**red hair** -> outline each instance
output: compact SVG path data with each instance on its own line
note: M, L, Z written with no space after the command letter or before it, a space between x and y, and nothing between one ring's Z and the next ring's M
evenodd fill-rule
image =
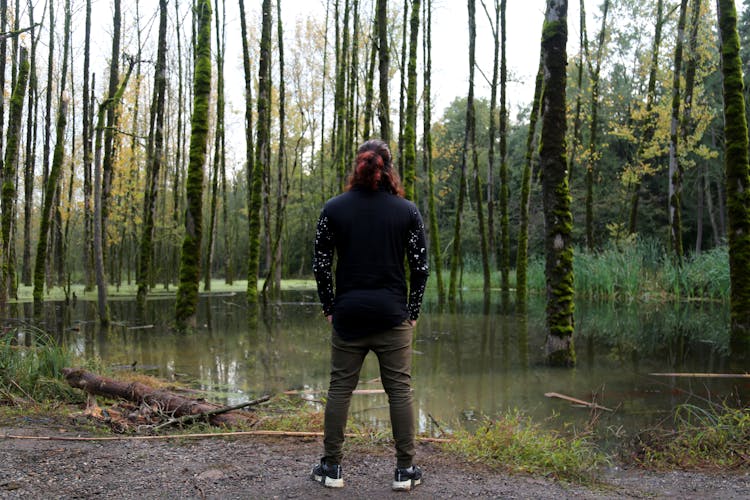
M353 171L349 177L346 188L350 190L355 187L360 187L368 190L375 191L382 188L395 195L403 197L404 191L398 174L392 167L392 160L390 151L385 143L379 140L369 140L362 144L358 150Z

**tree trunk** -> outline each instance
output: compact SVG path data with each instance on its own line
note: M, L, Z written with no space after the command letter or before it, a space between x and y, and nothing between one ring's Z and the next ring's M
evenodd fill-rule
M115 131L118 127L119 117L117 106L113 105L107 109L107 120L104 135L104 154L102 164L101 218L102 232L102 250L105 261L107 256L107 230L109 215L109 208L112 186L116 153ZM121 35L121 13L120 0L114 0L113 5L114 10L113 21L112 49L111 53L108 96L112 96L116 93L119 83L119 60L122 54L120 49Z
M210 0L199 0L195 10L196 20L196 51L194 59L194 74L193 113L191 124L190 153L186 184L186 198L187 206L185 224L185 235L183 241L180 261L179 280L175 308L177 328L183 330L196 325L196 319L200 273L202 228L202 206L204 171L208 132L208 111L211 89L211 7Z
M566 131L566 80L567 0L548 0L542 39L542 55L544 71L544 91L542 107L542 129L540 159L543 174L542 187L545 221L545 240L546 260L545 273L547 285L547 329L546 353L548 362L554 366L572 366L576 363L573 345L574 321L574 302L572 228L571 202L566 175L567 166L565 145Z
M593 222L594 222L593 205L593 201L594 170L599 158L597 150L598 140L598 130L599 94L600 76L605 40L607 18L609 9L609 0L605 0L602 9L602 22L601 29L599 34L596 58L596 66L592 75L591 117L590 128L588 161L585 180L586 184L586 238L588 250L593 252L595 245Z
M461 258L461 222L465 200L466 182L466 172L468 161L469 148L472 143L470 139L472 132L472 127L475 122L474 95L475 42L476 38L475 0L468 0L469 52L469 83L466 112L466 120L461 165L459 176L457 205L454 226L454 234L452 246L450 277L448 299L451 309L455 308L459 276L459 266Z
M428 187L428 197L430 250L433 258L433 273L435 274L438 297L438 306L442 307L445 302L445 287L443 282L442 263L442 254L435 196L434 175L432 163L432 145L431 122L432 105L431 94L431 69L432 63L431 50L432 0L425 0L424 28L423 32L424 40L424 110L423 114L424 142L423 152L424 164L427 171Z
M252 193L253 179L255 170L254 165L253 124L252 99L252 71L250 65L250 60L244 6L244 0L239 0L241 29L243 49L243 59L245 90L245 129L246 151L246 170L247 192L247 205L249 210L252 206L253 200ZM251 276L248 274L248 298L250 295L250 284ZM248 228L249 234L253 227L251 218L250 223Z
M36 54L37 38L33 29L31 32L31 46L28 100L26 138L26 150L24 172L24 227L22 267L22 283L27 286L32 286L31 237L32 230L31 223L33 200L34 178L34 171L36 151L36 144L38 99L38 89L36 73ZM34 26L33 0L29 0L28 9L30 26Z
M16 285L13 279L15 275L11 270L13 263L11 247L11 232L12 216L15 212L17 167L19 145L23 120L23 108L30 67L27 48L22 47L20 53L20 66L11 98L7 133L8 135L3 168L2 201L2 240L3 244L2 253L3 262L2 277L3 281L0 290L0 305L4 306L8 296L15 296Z
M91 19L91 0L86 0L86 11L85 30L82 101L83 99L82 130L83 162L84 177L83 188L84 220L83 253L83 264L85 276L84 291L93 290L95 279L93 261L93 244L92 195L92 158L91 123L90 119L92 115L93 101L91 97L90 73Z
M407 32L407 28L409 4L409 0L404 0L403 8L402 29L401 33L402 35L399 68L399 76L400 80L399 85L399 123L398 142L397 161L399 174L402 180L405 180L404 167L404 140L405 118L405 112L404 105L405 101L406 81Z
M535 142L537 123L540 112L540 102L544 81L541 57L535 81L535 88L530 117L526 145L526 150L522 176L520 208L520 222L516 266L516 285L517 303L520 307L525 308L527 297L528 242L529 224L529 207L532 173L532 164L536 147L536 140Z
M576 96L575 113L573 121L574 128L573 133L571 149L568 159L568 178L569 186L572 182L572 176L577 156L579 155L582 144L582 119L581 115L582 99L584 92L583 84L584 62L590 64L588 48L588 41L586 23L586 17L585 4L584 0L580 0L579 5L580 32L579 35L579 50L577 74Z
M495 182L495 140L497 133L497 122L496 118L497 106L497 92L498 88L500 47L500 5L498 0L494 0L494 20L490 15L483 0L482 4L492 30L494 46L493 69L492 80L490 86L490 101L488 133L487 175L486 179L487 185L486 195L487 199L487 216L488 252L491 259L495 260L494 257L497 251L495 232L494 212L495 208L495 193L496 189Z
M378 25L377 16L375 16L371 36L369 59L367 75L365 83L365 100L363 112L363 129L362 140L369 140L373 128L373 108L375 63L378 49L377 35L378 31Z
M179 5L179 0L175 0L175 25L177 44L178 82L177 116L176 131L176 143L175 162L173 174L172 191L173 195L172 212L172 224L175 229L180 225L181 187L181 181L184 161L185 121L183 117L185 108L184 101L184 81L181 27ZM171 246L170 251L172 258L173 267L177 267L179 247L176 244ZM168 284L170 279L165 276L165 288Z
M641 124L635 163L638 164L641 160L644 150L653 139L656 126L657 117L653 111L654 103L656 96L656 90L659 50L661 43L662 28L664 23L663 10L664 0L657 0L657 7L655 27L655 32L653 41L646 101L645 116ZM638 171L637 178L634 184L631 199L631 206L629 222L629 232L634 235L637 231L637 225L642 173Z
M727 206L729 225L728 238L729 242L730 286L731 345L733 352L746 354L750 345L750 215L748 198L750 186L750 170L748 156L748 133L743 92L743 81L739 51L739 43L736 8L733 0L718 0L717 5L722 64L725 124L725 155Z
M681 212L682 173L683 168L680 162L678 151L678 126L680 122L681 90L681 79L685 25L686 21L687 0L681 0L677 30L677 38L674 58L671 111L669 157L669 218L671 230L670 235L671 246L677 262L681 262L683 255Z
M269 299L274 300L279 298L280 290L281 244L281 237L283 230L283 213L285 206L285 195L284 182L289 183L286 174L286 93L284 65L283 26L281 16L281 2L277 0L277 36L279 60L279 141L277 159L277 184L274 226L273 233L269 227L268 231L272 236L272 242L270 250L270 264L266 273L261 292L265 306Z
M34 273L33 299L37 310L42 305L45 276L48 238L52 219L52 212L55 193L59 187L59 179L65 155L65 131L67 123L67 111L68 101L65 93L68 68L69 48L68 43L69 39L66 35L63 50L63 62L60 75L60 96L56 128L56 140L52 164L50 169L45 188L43 212L41 213L39 238L38 242ZM71 19L70 0L66 0L64 28L64 33L69 33Z
M97 285L97 307L100 323L104 326L109 325L109 317L107 301L107 282L105 272L104 255L104 238L102 220L102 205L103 187L102 158L103 140L106 116L109 107L118 105L124 93L135 62L131 60L124 78L114 95L110 96L100 104L97 115L94 150L94 212L93 235L95 276Z
M164 156L164 125L167 77L166 72L166 59L167 43L166 39L168 14L167 9L167 0L159 0L159 7L160 19L159 24L157 58L154 73L154 88L150 112L148 141L146 154L148 165L146 174L141 237L139 249L139 261L136 279L138 287L137 292L137 300L139 308L144 308L151 278L151 260L153 252L153 242L158 185L162 161Z
M258 82L257 115L258 119L257 128L257 144L255 152L254 170L252 176L252 183L249 187L250 196L249 211L249 237L248 280L247 296L249 308L254 311L258 301L258 283L260 244L260 225L261 193L263 181L262 173L269 167L271 158L270 139L271 111L271 60L272 12L270 0L263 0L262 9L263 17L260 47Z
M219 182L222 158L224 154L222 149L224 133L224 94L222 38L222 28L219 17L219 0L214 0L216 39L216 56L217 78L216 105L216 130L214 136L214 152L212 164L211 179L208 236L206 248L204 271L204 291L211 291L212 267L214 255L217 222L217 211ZM227 4L223 3L224 10Z
M417 111L417 52L420 17L420 0L412 0L411 10L407 83L405 127L403 139L404 143L404 183L405 197L416 202L416 133Z
M503 294L507 294L509 289L510 255L509 210L508 204L509 192L508 181L509 183L507 156L507 128L508 124L507 111L507 73L506 50L506 0L501 0L500 10L501 52L500 84L501 88L500 107L500 124L499 128L500 140L499 150L500 156L500 170L499 174L500 190L499 200L501 237L500 244L500 254L499 263L501 274L501 289Z
M72 387L81 389L90 394L102 396L113 399L121 399L158 408L164 413L176 418L188 415L197 415L221 408L220 406L200 400L190 399L169 391L155 389L139 382L124 382L97 375L82 369L63 368L63 374L67 383ZM219 425L236 426L248 422L249 416L240 412L229 412L210 416L210 424Z
M389 94L389 70L390 58L388 44L388 33L387 0L376 0L376 12L378 29L379 47L379 98L378 113L380 125L380 132L381 138L386 144L390 144L391 136Z
M343 20L340 22L343 26L343 32L341 35L340 47L336 53L336 76L334 102L335 116L335 152L334 161L336 173L337 187L339 192L343 191L347 168L346 161L346 125L348 112L345 99L346 89L347 68L349 67L349 32L350 2L346 1L345 4Z

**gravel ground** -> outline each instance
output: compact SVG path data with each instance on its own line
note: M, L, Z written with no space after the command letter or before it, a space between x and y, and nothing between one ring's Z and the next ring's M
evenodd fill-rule
M251 436L172 441L129 441L83 442L12 439L6 435L68 436L74 433L54 427L0 427L0 498L86 498L101 496L126 499L203 498L227 499L242 498L391 498L407 496L414 498L585 498L611 498L750 499L750 471L719 473L672 472L660 473L615 467L600 473L598 484L593 486L572 485L546 478L512 475L460 461L430 444L419 444L416 461L424 470L424 483L409 493L395 493L390 490L394 464L392 453L384 447L349 446L343 467L345 486L342 490L327 489L309 479L310 468L318 461L322 447L321 439L285 438Z

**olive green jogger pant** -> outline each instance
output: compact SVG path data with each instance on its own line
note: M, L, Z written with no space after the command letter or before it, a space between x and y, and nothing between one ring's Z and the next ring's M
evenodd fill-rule
M411 467L415 451L414 439L415 431L413 401L411 389L412 337L413 328L407 320L403 323L387 331L351 340L342 339L334 330L332 334L331 371L329 388L325 411L324 432L324 460L329 464L340 464L342 457L342 447L352 392L356 388L363 363L367 354L372 351L376 354L379 362L381 380L389 401L390 417L396 451L397 467Z

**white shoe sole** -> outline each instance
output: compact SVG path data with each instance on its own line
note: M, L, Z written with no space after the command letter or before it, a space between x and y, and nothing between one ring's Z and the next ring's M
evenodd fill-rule
M393 481L392 486L392 490L397 491L408 491L422 483L421 482L421 479L412 480L411 479L403 481Z
M344 484L343 478L335 479L331 478L327 476L322 476L313 474L313 480L322 484L326 487L331 488L343 488Z

